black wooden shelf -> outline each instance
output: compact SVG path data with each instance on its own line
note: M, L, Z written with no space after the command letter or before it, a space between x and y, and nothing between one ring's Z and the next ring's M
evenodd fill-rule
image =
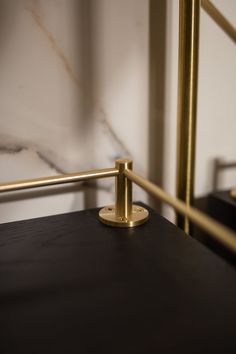
M110 353L230 353L236 353L235 331L236 313L236 270L225 261L194 239L185 235L182 231L151 210L151 218L145 225L132 229L119 229L107 227L99 222L96 209L5 224L0 224L0 353Z

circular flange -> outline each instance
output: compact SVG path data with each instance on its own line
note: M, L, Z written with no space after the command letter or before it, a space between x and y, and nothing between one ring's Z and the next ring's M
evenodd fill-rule
M117 227L121 227L125 228L134 227L142 224L147 221L149 217L149 213L146 209L141 206L135 205L132 206L132 211L131 215L127 218L118 217L115 212L115 206L109 206L105 207L99 211L99 217L100 221L107 225Z

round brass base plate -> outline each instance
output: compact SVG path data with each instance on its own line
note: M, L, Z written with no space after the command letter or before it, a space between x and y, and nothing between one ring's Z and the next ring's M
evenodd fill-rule
M99 217L100 221L107 225L117 227L121 227L125 228L134 227L142 224L147 221L149 217L149 211L142 207L137 205L133 205L132 208L132 213L129 218L124 218L116 216L115 210L115 206L109 206L105 207L99 211Z

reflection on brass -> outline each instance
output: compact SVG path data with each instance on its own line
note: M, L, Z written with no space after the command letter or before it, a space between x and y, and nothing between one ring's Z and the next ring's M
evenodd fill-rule
M201 0L201 5L202 7L208 14L219 26L235 43L236 41L236 30L234 27L222 14L209 0Z
M103 209L100 210L99 214L99 218L104 224L115 227L127 228L132 227L138 226L142 224L148 220L149 216L149 212L144 208L137 205L133 205L131 214L126 218L119 216L117 216L116 211L116 209L114 205L103 208Z
M186 204L182 201L178 199L173 197L167 193L159 187L130 170L126 170L125 173L126 177L132 181L157 198L161 199L161 200L174 208L178 212L185 216L207 232L211 234L214 239L221 243L230 250L236 253L236 233L232 231L228 228L224 226L220 223L214 220L203 213L192 207Z
M116 213L118 217L122 217L127 218L131 215L132 211L132 182L125 177L124 173L125 169L132 169L132 161L128 159L118 159L120 160L116 160L115 166L117 170L118 168L119 173L117 177L116 178Z
M32 179L26 179L8 183L0 184L0 192L7 192L20 190L24 189L28 189L53 185L68 183L83 181L90 179L110 177L117 176L119 172L116 168L105 169L95 170L78 173L73 173L47 177Z
M179 56L178 101L178 121L177 144L177 174L176 179L177 197L185 202L189 206L193 202L194 184L195 160L196 130L197 93L198 73L199 32L199 24L200 0L180 0L179 17ZM177 215L177 224L188 234L190 230L190 227L188 218Z
M147 221L149 213L145 208L134 205L132 207L132 182L125 176L124 171L128 169L132 169L132 161L128 159L118 159L115 166L119 173L116 179L116 202L115 206L111 206L103 208L99 213L99 217L102 222L106 224L111 226L124 227L132 227L137 226Z
M232 198L236 199L236 188L232 189L232 191L231 189L230 194Z

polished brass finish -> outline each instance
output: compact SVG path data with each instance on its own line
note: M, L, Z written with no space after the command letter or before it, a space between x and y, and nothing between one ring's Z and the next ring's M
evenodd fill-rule
M235 42L236 42L236 29L222 14L212 3L211 1L207 0L201 0L201 5L202 7L208 14L227 35Z
M199 24L200 0L180 0L179 17L179 58L178 101L178 122L177 145L177 174L176 178L177 190L177 197L185 202L188 207L193 202L194 185L195 161L196 129L197 95L198 71L199 34ZM177 215L177 223L187 234L191 230L188 218Z
M124 173L125 169L132 169L132 161L128 159L120 159L116 161L115 165L116 169L120 172L116 178L116 215L123 218L128 219L132 212L132 182L125 177Z
M99 217L102 222L106 224L111 226L122 227L132 227L137 226L147 221L149 213L145 208L136 205L132 205L132 182L125 176L124 172L128 169L132 169L132 161L128 159L118 159L115 166L119 173L116 178L116 202L115 206L111 206L103 208L99 213Z
M140 176L136 173L132 171L132 161L128 159L121 159L116 161L115 168L96 170L79 173L74 173L43 178L19 181L4 184L0 184L0 192L7 192L53 185L58 184L76 182L97 178L112 177L116 177L116 201L115 206L108 206L100 210L99 215L100 220L107 225L119 227L132 227L140 225L147 221L149 217L148 211L141 206L136 205L132 205L132 181L140 186L155 197L172 206L178 212L182 214L208 232L217 240L236 253L236 234L227 228L196 209L186 204L182 201L171 196L159 187Z
M173 197L167 193L159 187L140 176L136 173L130 170L125 170L125 174L127 178L134 182L152 195L173 207L174 209L192 221L207 232L209 232L212 236L214 238L221 243L226 247L235 253L236 253L236 234L228 228L219 223L198 210L186 204L182 201L178 199Z
M125 228L128 228L138 226L144 223L148 220L149 216L149 212L144 208L140 206L136 205L132 205L132 211L128 218L120 217L122 216L117 216L116 211L116 209L114 205L110 205L112 206L105 207L99 211L99 219L105 224L109 226Z
M38 187L42 187L60 184L76 182L99 178L112 177L117 176L119 172L116 168L107 168L109 169L104 169L88 171L84 172L66 174L41 178L32 179L20 180L13 182L8 183L0 184L0 192L7 192L34 188Z

